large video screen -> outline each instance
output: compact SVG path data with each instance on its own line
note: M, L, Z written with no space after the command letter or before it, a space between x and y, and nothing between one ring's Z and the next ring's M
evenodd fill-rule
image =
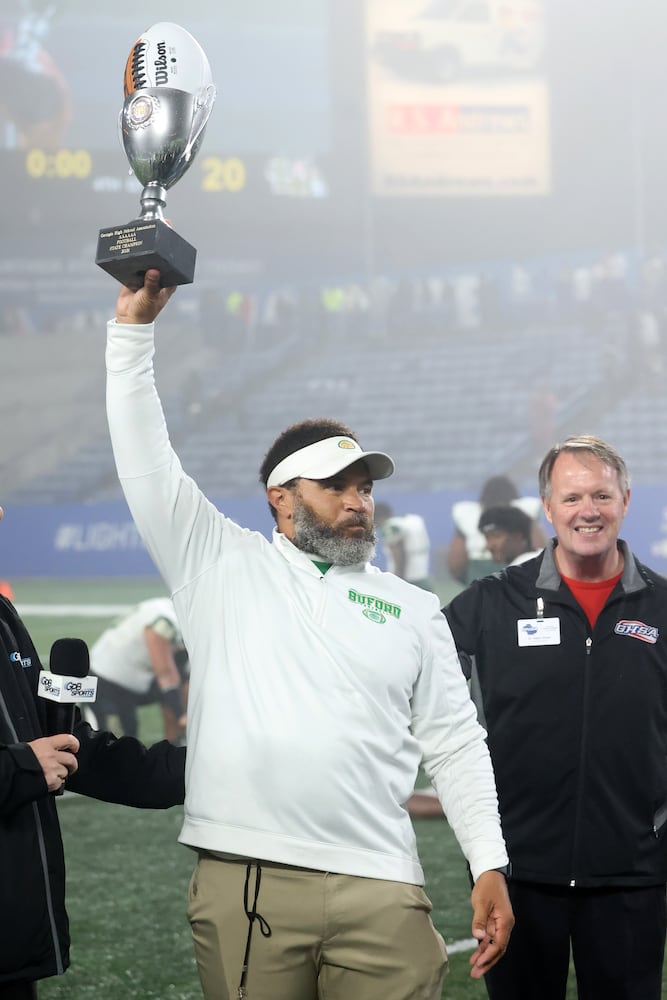
M105 5L75 0L0 0L0 150L5 171L36 182L30 194L40 198L39 182L59 182L59 189L49 185L50 206L78 182L101 195L137 189L119 141L117 121L123 102L124 63L136 38L155 22L172 21L187 29L202 44L211 65L217 96L202 149L185 184L211 197L222 194L238 197L250 192L289 196L327 197L326 161L331 142L326 0L281 0L280 4L267 0L192 0L187 4L166 0L139 4L118 0Z
M200 151L188 171L167 194L167 214L178 233L198 249L194 294L205 287L363 281L376 272L394 274L475 260L567 251L580 246L620 246L664 238L665 140L660 118L665 71L659 47L667 17L667 5L657 0L638 6L631 0L383 0L125 0L94 4L87 0L0 0L0 309L29 307L54 326L59 310L107 300L114 292L108 276L93 264L98 231L129 223L139 213L141 185L131 172L117 133L126 59L138 35L159 21L173 21L190 31L207 53L218 94Z
M207 54L217 95L201 146L187 172L167 192L165 214L179 234L198 250L194 292L246 280L256 283L280 280L280 266L292 273L300 259L313 260L312 243L324 220L334 214L341 218L333 130L330 35L330 0L171 0L118 0L97 4L86 0L0 0L0 275L0 328L6 313L31 312L30 329L50 329L114 295L113 282L94 264L98 232L130 223L139 216L142 186L132 172L119 135L118 120L123 105L125 64L137 38L157 22L173 22L191 33Z

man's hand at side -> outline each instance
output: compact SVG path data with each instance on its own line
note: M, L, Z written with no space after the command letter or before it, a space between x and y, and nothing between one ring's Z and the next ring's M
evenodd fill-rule
M472 891L471 898L473 909L472 934L480 943L470 959L472 978L479 979L501 958L507 947L514 922L514 918L508 892L505 876L497 871L491 870L482 873L477 880Z

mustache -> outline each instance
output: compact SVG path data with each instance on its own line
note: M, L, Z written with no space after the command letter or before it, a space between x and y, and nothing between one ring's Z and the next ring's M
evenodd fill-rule
M358 514L353 514L344 522L340 524L341 528L356 526L367 527L371 525L372 523L371 519L366 515L362 513L356 513Z

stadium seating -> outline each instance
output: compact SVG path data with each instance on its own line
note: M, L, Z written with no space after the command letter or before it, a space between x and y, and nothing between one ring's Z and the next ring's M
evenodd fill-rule
M415 490L476 487L489 473L505 471L531 453L530 413L532 397L546 367L562 413L570 413L595 386L594 344L583 345L578 328L560 330L555 351L553 331L527 330L511 337L473 331L437 338L399 337L342 344L326 340L307 352L297 341L272 352L208 359L199 384L201 399L196 414L185 413L177 375L161 376L167 419L184 467L210 495L244 495L257 491L257 468L267 447L283 426L311 415L335 416L350 424L363 441L389 449L397 460L396 488ZM15 493L15 498L43 502L68 502L118 496L99 394L88 400L84 421L97 432L72 454ZM575 368L567 359L576 348L579 363ZM181 364L177 351L171 362Z
M631 461L634 482L660 482L667 455L667 438L662 434L667 406L656 385L634 375L623 354L610 358L608 331L582 318L544 318L538 310L527 323L452 328L443 316L416 312L378 331L359 322L329 321L320 315L319 327L300 334L298 322L284 333L226 340L216 345L191 330L187 316L160 325L158 379L171 435L185 468L210 496L246 496L257 492L257 468L266 449L283 427L309 416L333 416L349 424L364 443L391 451L399 469L392 486L399 491L475 490L491 474L508 473L520 479L533 479L544 447L535 430L541 412L551 405L549 437L589 431L607 438ZM16 502L86 502L120 497L103 412L103 373L100 344L88 332L51 341L31 339L20 344L10 375L20 385L35 347L49 354L48 374L38 384L40 407L22 413L14 454L22 459L7 477L4 498Z

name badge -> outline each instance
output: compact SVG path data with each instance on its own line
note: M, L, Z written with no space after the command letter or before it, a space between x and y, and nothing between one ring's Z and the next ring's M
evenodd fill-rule
M519 647L532 646L560 645L560 618L536 618L517 620L518 643Z

